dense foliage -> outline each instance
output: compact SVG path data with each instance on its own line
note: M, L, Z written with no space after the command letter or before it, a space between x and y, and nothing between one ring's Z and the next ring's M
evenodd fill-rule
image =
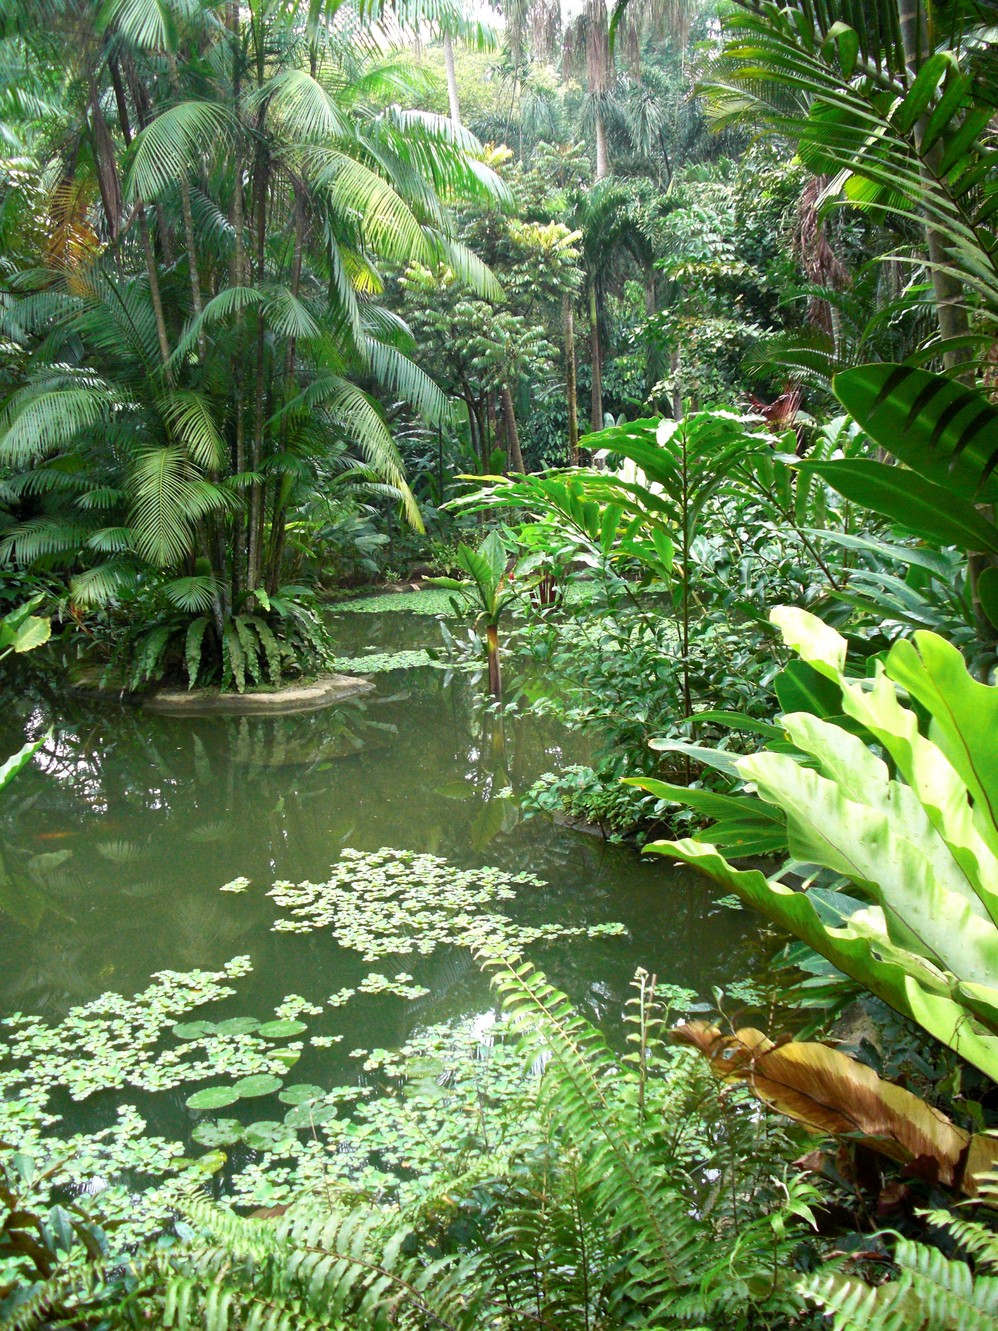
M338 655L319 598L369 578L430 582L400 604L442 619L435 664L487 669L491 708L506 717L546 712L594 737L591 762L549 773L523 801L696 867L776 926L747 989L753 1026L639 973L622 1054L520 952L617 931L583 921L511 926L501 906L537 880L404 852L347 850L324 882L275 883L276 933L317 934L382 965L317 1004L291 993L269 1014L202 1018L251 967L244 956L215 972L161 973L134 999L109 993L55 1023L15 1013L0 1051L0 1327L465 1328L985 1328L998 1316L995 1167L998 1114L998 406L994 12L986 3L665 3L501 4L494 27L448 3L257 0L0 0L0 558L5 570L0 656L20 654L134 694L166 678L242 691L329 669L420 668L430 650ZM341 1042L335 1015L362 995L425 998L406 958L476 958L493 977L497 1006L472 1029L429 1025L397 1051L356 1049L356 1085L285 1084L303 1049ZM180 1089L197 1148L151 1136L132 1098ZM114 1090L116 1122L65 1137L59 1105ZM0 767L1 790L35 754L35 742ZM513 794L497 759L500 819ZM283 1117L243 1121L256 1100Z

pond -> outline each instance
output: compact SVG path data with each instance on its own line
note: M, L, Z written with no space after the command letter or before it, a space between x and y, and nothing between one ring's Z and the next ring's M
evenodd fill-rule
M539 775L588 758L589 740L545 718L524 715L503 723L491 715L474 680L430 667L377 673L377 693L327 711L282 718L164 718L119 705L58 698L6 698L0 743L3 754L52 727L42 754L9 790L0 811L0 1012L38 1014L49 1024L106 991L134 995L159 971L219 970L230 958L249 956L253 970L233 982L237 994L203 1015L273 1017L289 993L315 1007L294 1080L328 1086L358 1080L357 1048L395 1048L414 1030L446 1020L474 1021L493 1006L489 988L467 950L445 947L368 961L322 927L298 934L272 930L285 911L267 893L275 881L323 883L343 852L410 851L446 860L442 879L485 866L542 881L515 885L516 896L498 907L520 929L557 922L577 929L620 923L622 932L541 942L524 950L616 1040L631 977L639 965L708 999L711 987L744 972L753 930L748 916L714 905L702 880L664 861L536 817L524 819L517 798ZM400 613L379 615L342 613L335 618L344 655L418 649L440 640L434 619ZM196 1116L176 1094L143 1097L143 1112L155 1130L187 1141ZM341 1006L326 1006L330 994L358 986L371 971L410 977L414 997L363 991ZM64 1105L66 1126L84 1125L100 1109L99 1093L84 1106Z

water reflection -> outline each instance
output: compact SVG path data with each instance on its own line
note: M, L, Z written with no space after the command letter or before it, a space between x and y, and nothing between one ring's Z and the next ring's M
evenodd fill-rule
M388 846L442 855L463 869L484 864L544 878L546 889L525 891L510 912L525 923L623 921L631 937L552 945L535 957L557 983L600 1018L618 1016L636 965L699 991L737 970L748 921L710 906L705 888L687 873L538 819L523 820L516 797L542 772L586 760L586 744L548 720L520 717L504 725L486 711L469 682L424 670L380 678L378 695L301 717L168 719L114 706L50 699L8 700L0 743L4 753L54 727L35 765L14 784L0 808L0 1010L35 1011L52 1017L108 988L134 993L159 969L217 968L235 954L250 953L255 971L241 997L240 1011L264 1011L292 991L317 1002L370 969L322 933L291 937L269 932L276 911L264 893L274 879L321 880L344 846L366 851ZM376 996L351 1002L349 1022L375 1044L392 1045L419 1023L488 1010L487 988L467 955L443 951L420 963L417 979L432 991L416 1004ZM220 886L243 874L253 881L245 895L219 893Z

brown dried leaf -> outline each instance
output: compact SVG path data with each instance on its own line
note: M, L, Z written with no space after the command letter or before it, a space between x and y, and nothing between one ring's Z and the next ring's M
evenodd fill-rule
M699 1049L709 1059L712 1069L725 1081L744 1080L759 1100L818 1134L861 1136L870 1147L906 1165L921 1162L945 1184L953 1184L960 1174L963 1156L970 1144L970 1135L916 1095L880 1078L873 1069L821 1043L792 1041L778 1046L752 1027L727 1036L705 1023L689 1023L674 1030L673 1039Z

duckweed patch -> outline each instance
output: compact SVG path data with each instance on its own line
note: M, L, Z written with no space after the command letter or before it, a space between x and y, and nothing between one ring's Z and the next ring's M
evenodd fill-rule
M338 671L355 674L385 673L396 670L420 668L431 666L436 663L425 648L385 653L372 653L354 657L346 657L336 658L333 668Z
M384 1198L417 1188L430 1156L446 1148L460 1167L485 1095L498 1110L511 1097L519 1101L508 1118L521 1142L531 1129L521 1101L532 1094L512 1047L501 1046L492 1014L429 1028L400 1050L354 1048L355 1084L345 1085L342 1065L330 1090L315 1082L285 1084L306 1043L315 1051L339 1045L343 1033L309 1033L310 1018L324 1016L327 1023L356 996L389 995L412 1002L430 993L409 971L372 972L321 1002L290 993L268 1014L210 1017L210 1006L231 1000L252 968L249 956L238 956L216 971L158 972L143 991L131 997L108 992L56 1022L17 1013L0 1022L0 1140L15 1142L37 1181L37 1205L50 1203L55 1188L74 1195L74 1205L112 1225L121 1251L168 1229L179 1197L210 1174L223 1174L225 1191L237 1205L271 1206L313 1189L334 1186ZM269 894L284 912L273 926L278 933L329 929L337 941L369 961L395 954L428 955L441 946L475 947L486 941L515 951L532 942L624 932L622 926L517 925L501 912L504 903L545 886L535 876L492 869L458 870L437 856L385 849L344 852L324 884L277 883ZM187 1142L149 1134L145 1110L122 1100L164 1095L187 1116ZM65 1132L68 1102L92 1100L91 1131Z
M509 874L494 868L460 871L438 856L388 849L368 852L346 849L324 883L278 881L268 894L288 913L275 920L273 931L302 933L328 928L338 945L358 951L367 962L394 955L430 955L441 945L475 949L486 944L520 947L534 943L583 937L591 938L625 933L623 925L570 926L557 923L529 926L515 923L495 908L517 896L519 888L542 889L545 883L529 873ZM409 975L397 976L394 983L379 975L371 975L368 992L398 992L413 979ZM343 991L330 1000L335 1006L343 1001Z

